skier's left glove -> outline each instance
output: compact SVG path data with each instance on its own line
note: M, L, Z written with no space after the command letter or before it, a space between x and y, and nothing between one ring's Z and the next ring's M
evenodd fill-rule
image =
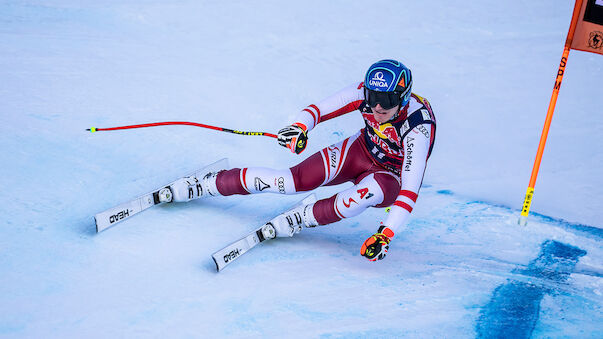
M305 126L301 124L296 123L279 130L278 135L278 143L282 146L290 149L293 153L299 154L306 148L307 142L307 132Z
M361 247L360 254L366 258L371 261L376 261L385 258L389 248L389 244L391 240L394 236L394 232L389 228L383 225L379 227L378 231L366 240Z

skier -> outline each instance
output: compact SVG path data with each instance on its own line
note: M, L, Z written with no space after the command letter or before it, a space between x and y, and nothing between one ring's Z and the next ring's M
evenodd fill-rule
M337 185L349 181L355 184L331 197L306 205L297 206L270 221L275 228L277 237L290 237L299 232L302 228L328 224L357 215L369 207L383 207L392 206L387 218L361 246L360 254L371 261L382 260L388 251L388 245L394 236L405 224L416 202L428 159L434 144L436 121L429 102L425 99L411 92L412 78L410 69L396 60L381 60L370 66L363 82L353 84L317 103L310 105L297 114L293 123L278 131L278 143L298 154L305 149L309 132L320 123L354 111L360 111L366 126L354 135L323 149L290 169L280 170L265 168L235 168L207 174L201 178L191 177L183 178L160 192L160 199L165 202L181 202L218 195L269 193L292 194L309 191L324 185Z

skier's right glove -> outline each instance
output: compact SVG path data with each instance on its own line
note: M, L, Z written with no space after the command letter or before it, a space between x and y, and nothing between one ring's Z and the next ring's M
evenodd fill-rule
M305 126L301 124L296 123L279 130L278 135L278 142L280 145L289 149L294 153L299 154L306 148L308 138Z
M393 231L387 227L383 225L379 227L378 231L366 240L363 244L360 251L361 255L372 261L382 260L386 255L388 251L390 242L394 235Z

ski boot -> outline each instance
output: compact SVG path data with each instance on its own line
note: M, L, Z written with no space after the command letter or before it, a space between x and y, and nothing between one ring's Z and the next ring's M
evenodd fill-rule
M291 237L295 234L300 232L303 227L316 227L318 224L313 214L313 209L314 203L294 207L294 208L286 212L285 212L269 221L266 225L272 225L276 233L276 237Z
M168 187L163 188L158 192L159 200L166 203L173 202L186 202L195 199L204 198L210 196L216 196L221 195L218 190L216 184L216 178L219 172L209 172L199 180L196 176L185 177L178 180L173 183Z

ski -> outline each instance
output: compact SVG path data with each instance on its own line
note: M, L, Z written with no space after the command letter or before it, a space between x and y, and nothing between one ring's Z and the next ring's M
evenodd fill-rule
M214 253L212 257L216 265L218 273L235 260L259 244L265 241L276 237L276 231L272 224L269 222L238 240L232 243L220 250ZM315 194L311 194L294 206L304 205L314 203L317 199Z
M158 194L160 190L173 184L179 178L155 190L138 197L134 199L111 208L99 213L94 216L96 227L96 232L98 233L112 226L156 205L163 204L159 199ZM228 168L228 159L224 158L200 169L186 176L193 176L200 177L209 172Z
M271 223L267 223L244 237L236 241L213 254L212 257L216 265L216 268L218 272L248 251L263 241L274 238L276 236L276 232Z

